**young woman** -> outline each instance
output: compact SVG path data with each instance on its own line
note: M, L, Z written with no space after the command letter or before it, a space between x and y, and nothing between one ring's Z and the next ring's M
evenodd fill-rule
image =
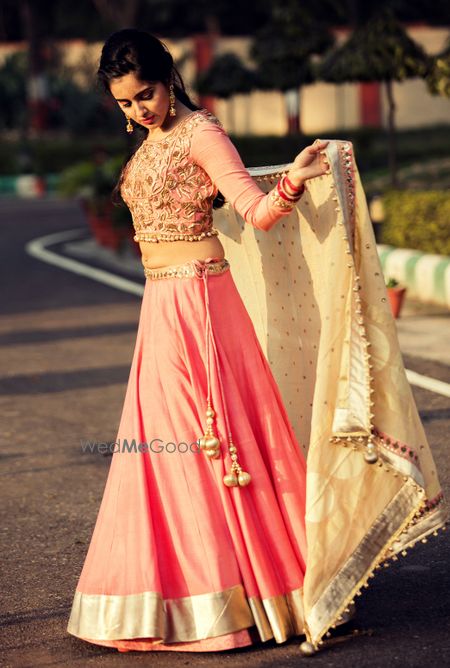
M306 556L304 528L305 460L292 429L276 385L236 286L212 221L213 202L219 191L252 226L267 231L292 210L308 179L327 173L328 166L321 151L327 143L318 141L294 157L291 170L267 195L252 180L235 148L215 117L191 103L169 52L158 39L143 31L128 29L112 34L103 47L98 76L124 113L128 130L144 129L144 138L120 175L120 194L130 208L147 278L133 360L113 458L97 522L76 593L68 631L91 642L123 649L223 650L250 644L255 640L255 617L265 617L268 638L273 626L279 641L302 631L301 615L294 602L303 584ZM296 492L284 494L279 471L288 470ZM133 452L132 441L145 446Z
M128 28L112 35L103 47L98 76L124 113L127 130L143 133L142 141L122 171L117 190L130 209L146 278L134 353L112 461L93 535L74 597L68 631L81 639L121 650L226 650L274 638L279 644L292 636L307 635L305 653L314 651L327 629L345 621L345 610L379 564L444 524L444 514L436 506L442 500L432 460L407 384L392 321L384 294L374 240L348 143L316 141L294 157L290 169L266 195L252 179L216 117L191 103L169 53L159 40L145 32ZM287 272L295 225L283 226L263 271L276 274L272 289L289 280L277 305L276 354L286 367L303 364L300 411L306 434L311 424L307 498L304 441L300 445L241 293L258 293L259 305L273 298L261 285L260 271L239 293L212 217L213 205L224 197L250 226L267 232L282 221L305 196L305 244L295 255L301 293L293 304L296 278ZM243 234L229 251L241 246L256 267L264 249L261 238L246 241ZM301 322L305 345L287 358L282 346L301 336L289 337L292 321ZM330 173L326 155L333 156L331 184L316 178ZM368 364L370 336L375 350L376 368ZM378 382L375 409L370 384ZM378 431L370 423L376 412ZM342 238L341 226L350 225Z

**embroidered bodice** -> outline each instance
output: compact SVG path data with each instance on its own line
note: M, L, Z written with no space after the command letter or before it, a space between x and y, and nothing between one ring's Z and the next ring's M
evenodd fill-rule
M134 241L168 241L183 240L196 241L219 233L213 226L213 201L219 190L245 220L258 228L267 230L282 216L288 214L292 207L280 198L275 189L266 195L257 185L247 171L237 151L217 118L203 109L191 113L176 125L173 131L158 141L145 140L133 155L125 168L121 188L121 195L131 212L135 234Z

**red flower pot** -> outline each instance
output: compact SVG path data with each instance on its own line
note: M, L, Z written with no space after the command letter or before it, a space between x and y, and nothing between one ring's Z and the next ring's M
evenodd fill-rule
M105 246L108 246L109 234L111 227L111 222L107 217L93 213L88 211L87 214L89 225L93 235L98 244Z
M104 245L109 248L113 250L118 250L120 246L121 242L121 236L120 231L111 226L105 230Z
M128 226L116 224L113 216L114 212L114 206L109 202L101 206L91 207L88 202L82 201L82 205L84 210L93 236L99 245L118 251L129 236L132 230L134 235L134 230Z
M390 304L392 313L394 318L397 319L400 315L406 291L406 287L388 287L387 290L388 297Z

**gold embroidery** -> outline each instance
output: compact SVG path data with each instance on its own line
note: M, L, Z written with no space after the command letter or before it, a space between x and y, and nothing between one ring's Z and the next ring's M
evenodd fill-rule
M182 240L189 241L197 241L207 237L215 236L220 233L217 229L212 227L209 231L196 235L191 235L172 233L159 233L139 232L134 235L133 239L136 241L144 241L157 242L161 240L166 241Z
M276 187L270 191L270 198L274 204L282 209L288 210L292 210L297 203L297 201L285 201L279 194Z
M165 267L152 269L153 268L144 267L144 273L146 277L152 280L159 280L167 278L191 278L199 275L195 264L189 261L180 265L170 265ZM215 262L211 262L204 267L208 274L221 274L229 270L229 262L224 258Z
M197 241L207 237L215 236L219 233L212 225L212 204L217 193L217 189L205 171L198 165L191 161L190 154L192 131L199 123L211 121L222 127L217 118L205 110L200 110L188 115L165 140L158 142L144 141L132 157L126 167L121 190L121 194L131 213L135 231L134 240L157 242L161 240L168 241L182 240Z
M286 173L280 178L276 185L270 192L269 196L272 202L278 207L284 210L292 210L301 198L305 190L304 184L302 188L295 197L286 191L285 182Z

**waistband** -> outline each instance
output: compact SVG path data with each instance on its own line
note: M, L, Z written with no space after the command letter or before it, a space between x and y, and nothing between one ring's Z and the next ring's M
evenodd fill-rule
M202 277L205 273L212 274L221 274L230 269L230 265L227 259L209 258L203 260L195 259L189 260L184 263L176 265L170 265L158 268L153 268L144 267L144 275L151 280L155 280L167 278L179 278Z

